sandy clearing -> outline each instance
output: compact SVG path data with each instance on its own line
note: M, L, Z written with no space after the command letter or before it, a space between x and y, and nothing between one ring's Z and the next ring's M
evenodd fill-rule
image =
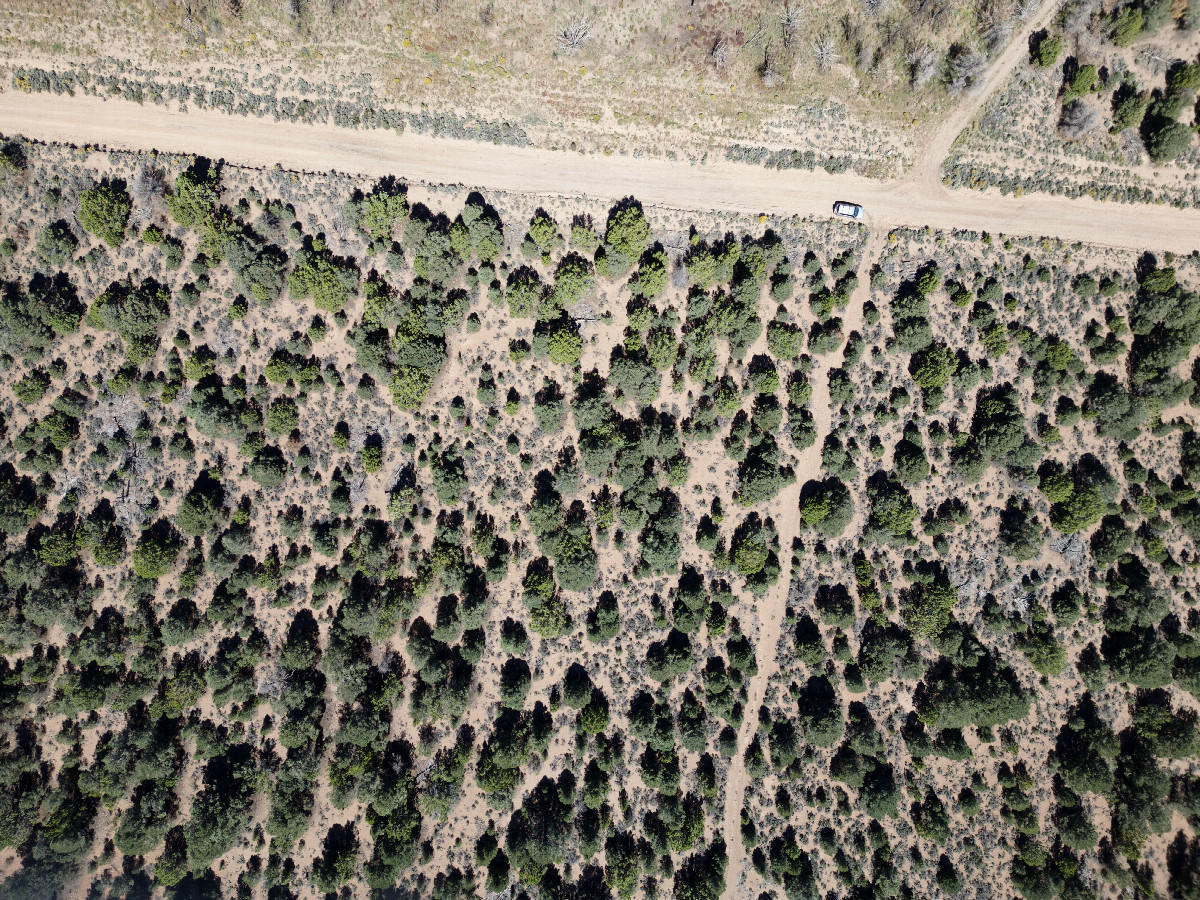
M317 172L331 170L374 177L390 174L417 182L458 184L490 190L614 199L631 194L646 204L676 209L723 210L790 216L829 216L833 201L846 198L865 205L870 226L957 228L1006 234L1050 237L1116 247L1185 253L1200 248L1200 211L1121 204L1040 195L1016 198L967 190L951 191L928 179L882 183L856 175L769 169L723 161L704 164L616 156L598 157L377 131L359 131L232 117L214 111L179 112L165 108L90 97L65 97L7 91L0 95L0 132L77 145L204 155L233 164Z

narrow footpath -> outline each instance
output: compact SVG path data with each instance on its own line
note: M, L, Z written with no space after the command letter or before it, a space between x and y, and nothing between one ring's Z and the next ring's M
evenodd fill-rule
M831 408L828 384L829 361L818 361L810 374L812 389L810 405L817 427L816 441L801 454L796 466L796 481L780 493L769 510L779 534L781 572L777 584L756 604L758 631L755 653L758 671L748 684L748 698L738 740L739 753L731 762L726 782L723 833L729 858L724 896L729 900L741 898L738 887L747 876L752 876L741 839L741 813L745 791L752 784L744 766L744 753L758 727L758 711L763 702L768 686L778 673L777 649L781 634L791 582L791 546L800 529L799 496L804 482L819 477L823 442L831 429ZM869 273L881 253L886 233L877 229L872 232L857 266L859 284L842 314L844 334L862 330L863 307L871 292Z

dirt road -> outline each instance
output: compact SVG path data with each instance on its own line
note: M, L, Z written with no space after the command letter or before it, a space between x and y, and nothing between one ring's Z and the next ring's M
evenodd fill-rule
M23 93L8 88L0 97L0 133L71 144L204 155L236 164L313 171L338 171L375 177L389 174L415 181L456 184L503 191L587 196L607 200L633 195L645 203L669 208L826 217L837 198L864 204L869 227L926 226L1056 238L1124 248L1187 253L1200 247L1200 212L1037 195L1017 198L966 190L950 191L931 178L912 178L886 184L857 176L765 168L722 161L703 165L616 156L596 157L531 148L516 148L380 131L359 131L232 117L213 111L178 112L164 107L142 106L122 100Z

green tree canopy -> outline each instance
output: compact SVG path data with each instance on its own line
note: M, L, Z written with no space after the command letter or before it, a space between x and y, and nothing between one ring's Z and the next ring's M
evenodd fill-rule
M181 225L191 228L199 227L208 220L219 199L219 171L205 159L198 159L194 165L177 176L175 180L173 189L166 197L167 206L176 222Z
M170 317L170 291L154 279L146 278L136 285L130 280L112 283L94 302L88 314L88 320L94 327L117 332L126 343L129 361L139 362L149 358L157 349L160 329Z
M902 595L901 612L905 623L916 636L932 640L940 636L950 622L952 612L958 600L958 592L940 565L920 570L914 573L915 579L906 592Z
M81 192L79 199L79 221L85 230L100 237L111 247L119 247L124 238L126 225L132 208L132 200L123 187L113 183L102 183Z
M168 522L160 520L142 534L133 550L132 561L134 571L139 577L147 579L157 579L170 572L173 568L182 545L180 538Z

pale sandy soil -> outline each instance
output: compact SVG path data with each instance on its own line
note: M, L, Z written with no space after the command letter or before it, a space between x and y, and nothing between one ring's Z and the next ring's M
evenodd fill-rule
M826 215L837 198L863 203L872 226L930 227L1056 238L1133 249L1152 248L1184 253L1200 248L1200 211L1140 207L1043 196L1003 197L998 192L950 191L941 184L940 165L957 137L1027 55L1027 35L1043 25L1057 8L1056 0L1045 0L989 70L986 80L931 134L915 168L902 180L886 183L857 175L767 169L723 161L696 166L670 160L574 154L541 149L490 146L466 141L234 118L208 110L180 112L88 97L67 98L46 94L27 95L10 89L0 93L0 132L65 143L202 155L254 167L280 166L307 171L335 171L372 176L393 174L433 184L450 183L514 192L577 195L606 200L632 194L649 205L694 210L727 210L778 215Z
M1042 197L1016 199L942 188L936 171L946 147L1025 51L1023 42L1015 39L980 92L931 139L925 163L906 181L887 186L860 177L773 171L725 163L699 166L620 157L593 157L388 134L266 123L207 113L172 114L124 103L0 93L0 131L48 139L197 153L266 169L274 163L311 172L331 169L369 176L396 173L434 185L416 187L411 196L453 213L464 191L437 186L449 182L513 192L519 211L502 209L515 241L532 207L543 203L563 222L583 203L599 217L610 199L631 193L660 209L651 213L657 235L666 227L682 227L681 209L826 216L833 199L853 199L868 205L868 229L847 225L846 236L870 237L857 265L861 285L843 314L846 332L861 327L863 302L872 294L866 273L885 254L887 227L902 225L969 228L1011 234L1049 235L1095 244L1075 252L1095 264L1127 268L1129 254L1104 248L1193 250L1200 246L1200 213ZM797 501L801 484L819 474L821 442L834 426L824 363L813 370L811 407L817 423L818 439L796 462L797 481L762 510L778 527L782 576L767 596L751 600L739 588L735 610L755 645L759 672L748 684L747 716L738 739L743 749L755 733L758 708L783 680L778 653L792 578L790 544L798 530ZM429 402L436 404L458 393L471 394L476 364L525 326L484 307L484 331L452 339L451 358ZM731 858L726 880L738 899L760 884L749 868L739 831L743 794L751 784L741 754L729 763L723 811L709 827L721 826ZM468 843L496 811L486 809L470 771L450 829L434 825L438 840L437 866L464 854L447 852L450 834ZM608 351L625 323L619 287L595 301L596 311L615 311L613 323L586 329L584 365L606 371ZM727 487L734 467L718 448L696 446L685 496L711 482ZM550 648L536 639L533 657L540 660L529 701L546 697L579 644ZM477 669L475 700L467 719L486 735L495 701L495 671L503 656L494 653ZM295 854L302 867L312 859L331 821L362 819L360 806L334 811L322 792L304 849ZM254 309L250 322L278 336L304 320L308 304L278 304L268 313ZM508 580L494 590L497 607L489 628L507 611L519 612L519 566L514 566ZM1054 712L1030 722L1026 757L1043 760L1057 730L1033 731L1033 724L1054 721ZM571 755L570 741L559 737L540 773L530 775L525 786L558 769ZM612 666L592 674L618 709L624 699ZM605 548L600 557L606 585L621 577L621 554ZM334 336L318 349L345 369L351 357L342 340ZM277 644L286 624L280 613L263 609L264 628ZM248 852L242 841L225 859L224 875L235 875ZM944 786L952 764L934 761L927 781ZM386 484L382 473L370 484L370 502L382 506ZM623 635L630 658L642 650L640 639ZM269 339L250 365L255 374L270 351ZM889 712L904 713L908 696L889 701ZM794 821L803 829L815 825L803 808ZM627 785L633 793L643 789L631 766ZM680 398L664 384L659 406ZM719 220L740 231L748 230L732 215ZM608 654L587 644L582 652L599 658ZM1054 4L1048 2L1031 21L1033 27ZM331 725L336 703L328 703L325 724ZM261 800L252 817L259 822L266 813ZM266 182L282 173L259 172L254 175ZM101 154L91 154L88 163L103 166ZM334 410L345 398L324 397ZM500 522L505 506L492 508ZM987 491L1002 489L988 479ZM419 611L429 618L431 603ZM181 814L191 799L183 795Z
M440 410L456 393L470 395L483 360L507 373L524 398L516 417L504 419L498 433L516 430L542 466L546 446L552 451L566 439L561 433L544 441L529 433L529 397L540 380L536 363L515 366L503 359L510 338L528 336L529 324L483 301L476 308L484 323L479 333L456 333L450 340L450 359L427 402ZM581 642L578 635L552 643L534 639L536 668L530 700L547 699L551 688L561 682L564 667L576 659L588 661L595 683L613 700L614 715L621 716L630 687L631 670L644 655L647 634L624 634L617 650ZM670 210L648 210L655 231L674 255L687 245L688 228L694 223L704 232L727 229L754 234L771 225L780 230L790 256L798 259L808 247L831 257L867 234L864 230L822 221L808 224L761 222L755 217L732 214L693 216ZM219 291L179 317L178 326L194 319L215 328L211 339L233 341L251 378L256 380L273 348L287 335L302 329L313 311L309 302L297 300L252 309L243 321L230 324L224 319ZM301 442L320 449L326 442L330 423L344 417L352 422L352 434L375 427L395 438L412 424L409 415L376 403L358 404L349 388L344 393L318 392L308 399L300 425ZM465 865L464 857L489 818L503 822L507 813L488 808L470 768L448 831L433 823L434 866ZM324 220L329 213L324 191L343 197L353 188L348 179L326 176L293 190L294 176L281 172L229 168L230 192L252 183L265 194L292 196L300 219ZM545 207L563 224L580 212L602 222L608 203L532 194L489 195L508 226L509 243L517 243L534 208ZM727 496L737 468L716 440L688 447L693 462L690 481L680 492L685 504L706 506L711 495ZM605 285L589 303L597 314L613 313L612 324L586 324L584 365L607 372L611 347L620 341L625 322L625 293L619 284ZM737 591L739 601L730 610L742 619L762 661L773 660L786 598L786 583L766 603ZM357 820L360 835L366 834L362 805L353 801L344 811L334 808L324 787L318 791L311 826L291 855L302 872L311 865L331 824ZM481 741L491 730L497 699L497 675L503 655L493 654L477 667L472 707L465 717ZM277 541L271 524L288 503L311 504L313 489L297 484L292 492L257 493L255 556ZM229 889L251 853L265 853L250 832L264 823L268 807L264 793L249 813L246 831L214 867ZM552 775L576 763L570 732L573 714L562 710L556 717L557 736L546 761L529 774L515 801L544 774ZM74 154L59 147L36 152L57 154L64 172L69 164L94 177L128 176L129 157L96 153ZM496 608L488 627L494 647L498 622L505 611L521 618L520 581L524 566L518 563L492 591ZM103 370L116 342L112 338L84 347L86 336L82 331L63 343L62 350L93 374ZM256 621L275 647L283 641L292 609L273 607L267 595L253 589ZM409 199L452 214L462 204L465 189L412 184ZM398 465L396 443L389 438L386 466L366 483L367 501L382 509ZM785 492L764 510L780 524L785 553L796 530L796 489ZM353 353L335 328L314 349L323 362L335 362L341 372L353 371ZM617 588L629 569L631 545L617 552L611 546L600 553L603 583ZM502 525L523 498L529 475L507 470L516 490L488 508ZM193 764L183 772L178 793L180 821L186 820L194 793L200 789L202 766ZM641 807L650 794L632 765L620 778ZM189 645L210 656L223 632L214 628ZM658 399L662 407L690 405L684 393L673 392L668 381ZM47 724L45 745L58 761L64 748L50 740L64 719L55 715ZM103 717L100 728L86 732L85 753L92 756L99 731L119 724L119 717ZM221 723L229 718L206 697L197 707L202 716ZM799 463L800 482L817 473L819 456L810 452ZM168 464L178 486L187 485L192 464L174 461ZM88 872L67 892L70 897L85 898L95 876ZM336 604L324 600L315 609L325 635ZM335 731L338 704L329 698L323 720L326 734ZM98 819L93 856L111 833L112 821ZM579 622L596 591L572 600L572 616ZM313 558L289 578L305 585L320 558ZM274 713L266 703L257 709L248 726L261 733L263 716ZM726 792L730 804L740 811L744 781ZM769 676L764 674L752 686L754 703L762 698ZM397 715L393 734L413 736L404 716ZM436 598L430 598L417 612L432 620ZM440 726L435 746L453 738L453 731ZM261 346L251 351L247 345L251 330L261 337ZM704 557L689 547L688 559L704 567ZM404 637L398 633L389 646L402 652ZM316 465L328 482L333 464ZM732 371L744 378L745 364L729 364ZM17 860L6 859L0 872L10 873ZM84 462L84 454L72 455L70 469ZM302 897L318 896L309 884L302 886ZM199 593L212 591L212 579L204 579ZM803 321L799 297L789 303ZM65 635L51 634L52 643L65 644ZM27 420L25 413L13 418L13 428ZM135 246L128 249L142 258L148 251ZM819 420L829 412L819 405L814 411ZM767 350L763 336L753 352ZM112 811L114 820L125 810L123 804ZM197 462L211 458L202 447ZM719 811L709 827L720 828ZM431 527L420 526L427 542ZM474 433L475 441L486 442L485 435ZM340 238L332 232L329 239L339 246ZM485 490L476 501L485 507ZM550 273L539 260L531 264ZM318 184L319 197L308 193ZM361 443L352 437L351 451ZM689 511L690 528L696 515Z
M70 60L94 71L96 63L117 58L165 75L167 69L201 84L218 81L223 73L300 75L319 93L333 86L368 90L375 100L410 110L468 113L519 125L537 146L570 146L594 152L635 147L651 156L724 151L733 146L833 150L867 169L910 164L919 122L941 116L947 103L936 80L912 91L904 51L917 44L943 54L951 43L998 19L1016 18L1015 4L998 4L983 23L958 12L962 0L913 16L892 7L887 17L831 2L805 3L790 49L784 49L779 21L788 6L759 0L719 0L531 5L514 0L473 0L449 5L437 0L406 0L384 4L363 0L303 5L303 16L289 16L284 0L244 0L232 16L228 4L158 0L96 0L80 11L59 0L14 0L0 11L0 58L40 56L56 68ZM814 40L828 31L840 36L849 24L852 33L839 46L839 61L820 71L812 55ZM575 16L587 16L593 28L576 52L563 52L557 38ZM718 40L725 43L729 63L716 65L712 52ZM779 77L763 79L760 67L769 53Z
M1199 34L1167 26L1154 35L1145 35L1126 48L1118 47L1092 29L1071 34L1056 65L1043 69L1034 66L1026 54L1016 53L1015 43L1006 54L1015 56L1008 75L975 117L962 117L958 136L941 148L941 156L984 172L1020 174L1028 191L1050 189L1045 183L1052 179L1080 189L1149 190L1170 202L1195 203L1197 179L1200 175L1200 145L1195 144L1169 164L1152 164L1136 127L1111 135L1113 91L1129 76L1141 90L1162 90L1171 61L1194 61L1200 48ZM1076 138L1068 138L1058 129L1063 111L1062 93L1067 60L1074 58L1079 65L1093 64L1102 74L1103 90L1081 100L1099 116L1093 129ZM999 64L988 77L999 74Z
M1028 18L1021 30L1012 39L1003 53L992 63L982 84L954 109L950 116L943 121L924 149L921 158L910 177L914 181L928 188L941 185L940 167L957 137L971 121L987 100L1007 79L1027 55L1029 36L1044 26L1060 6L1059 0L1042 0L1036 12Z

